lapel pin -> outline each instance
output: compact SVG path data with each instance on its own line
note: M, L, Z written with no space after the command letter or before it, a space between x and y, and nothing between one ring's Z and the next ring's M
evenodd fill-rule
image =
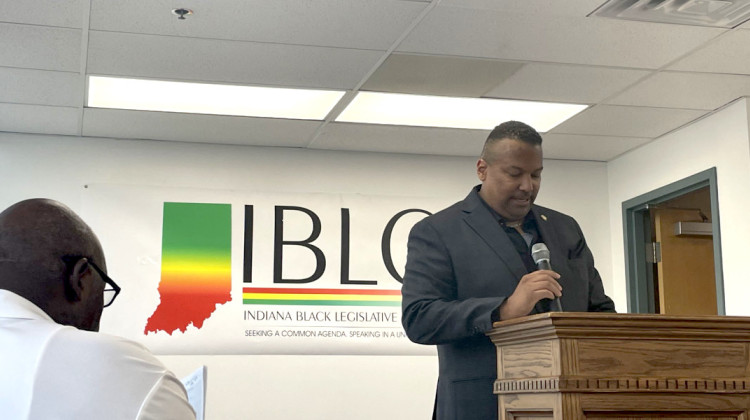
M545 221L547 221L547 219L546 215L542 214L539 216Z

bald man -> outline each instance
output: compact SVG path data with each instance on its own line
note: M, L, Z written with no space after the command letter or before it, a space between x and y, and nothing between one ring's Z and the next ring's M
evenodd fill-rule
M187 400L184 387L146 348L134 342L97 332L103 308L112 303L121 288L106 275L106 265L101 245L92 230L70 209L58 202L42 199L21 201L0 213L0 373L0 417L10 420L85 419L130 420L163 419L195 419L195 415Z

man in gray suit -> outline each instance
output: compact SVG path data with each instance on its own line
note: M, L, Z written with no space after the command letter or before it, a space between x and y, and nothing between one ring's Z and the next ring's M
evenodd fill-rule
M576 221L567 215L533 204L539 190L543 166L541 136L531 127L515 120L498 125L489 136L477 164L477 173L482 185L475 186L465 199L417 223L409 235L406 269L402 290L403 300L402 322L409 338L416 343L437 345L439 360L439 375L433 419L476 420L498 419L497 399L493 392L493 382L496 377L496 355L494 346L485 334L495 322L550 310L551 299L559 297L565 311L614 311L614 303L605 294L590 251ZM552 270L538 270L530 254L530 249L534 243L545 243L550 251Z

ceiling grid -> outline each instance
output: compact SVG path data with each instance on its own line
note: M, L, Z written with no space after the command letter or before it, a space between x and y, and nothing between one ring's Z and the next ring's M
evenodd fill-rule
M141 139L391 153L477 156L488 130L347 123L334 121L359 91L572 103L585 105L589 108L545 133L545 158L600 161L605 162L705 116L750 93L750 22L729 28L624 20L594 15L606 0L499 2L495 0L305 0L185 1L28 0L0 2L0 88L0 131L128 139ZM91 108L85 106L88 76L100 76L347 92L339 104L321 121ZM194 11L182 21L171 12L176 6ZM703 7L696 5L684 10L697 14ZM719 2L706 11L716 12Z

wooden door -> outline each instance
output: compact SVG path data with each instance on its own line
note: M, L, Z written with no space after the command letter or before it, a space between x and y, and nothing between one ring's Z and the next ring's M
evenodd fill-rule
M717 315L716 285L715 280L713 250L713 241L711 236L676 236L674 225L678 222L701 222L702 218L698 210L686 209L665 209L655 209L655 225L656 241L660 243L661 261L657 263L659 304L660 313L674 315Z

